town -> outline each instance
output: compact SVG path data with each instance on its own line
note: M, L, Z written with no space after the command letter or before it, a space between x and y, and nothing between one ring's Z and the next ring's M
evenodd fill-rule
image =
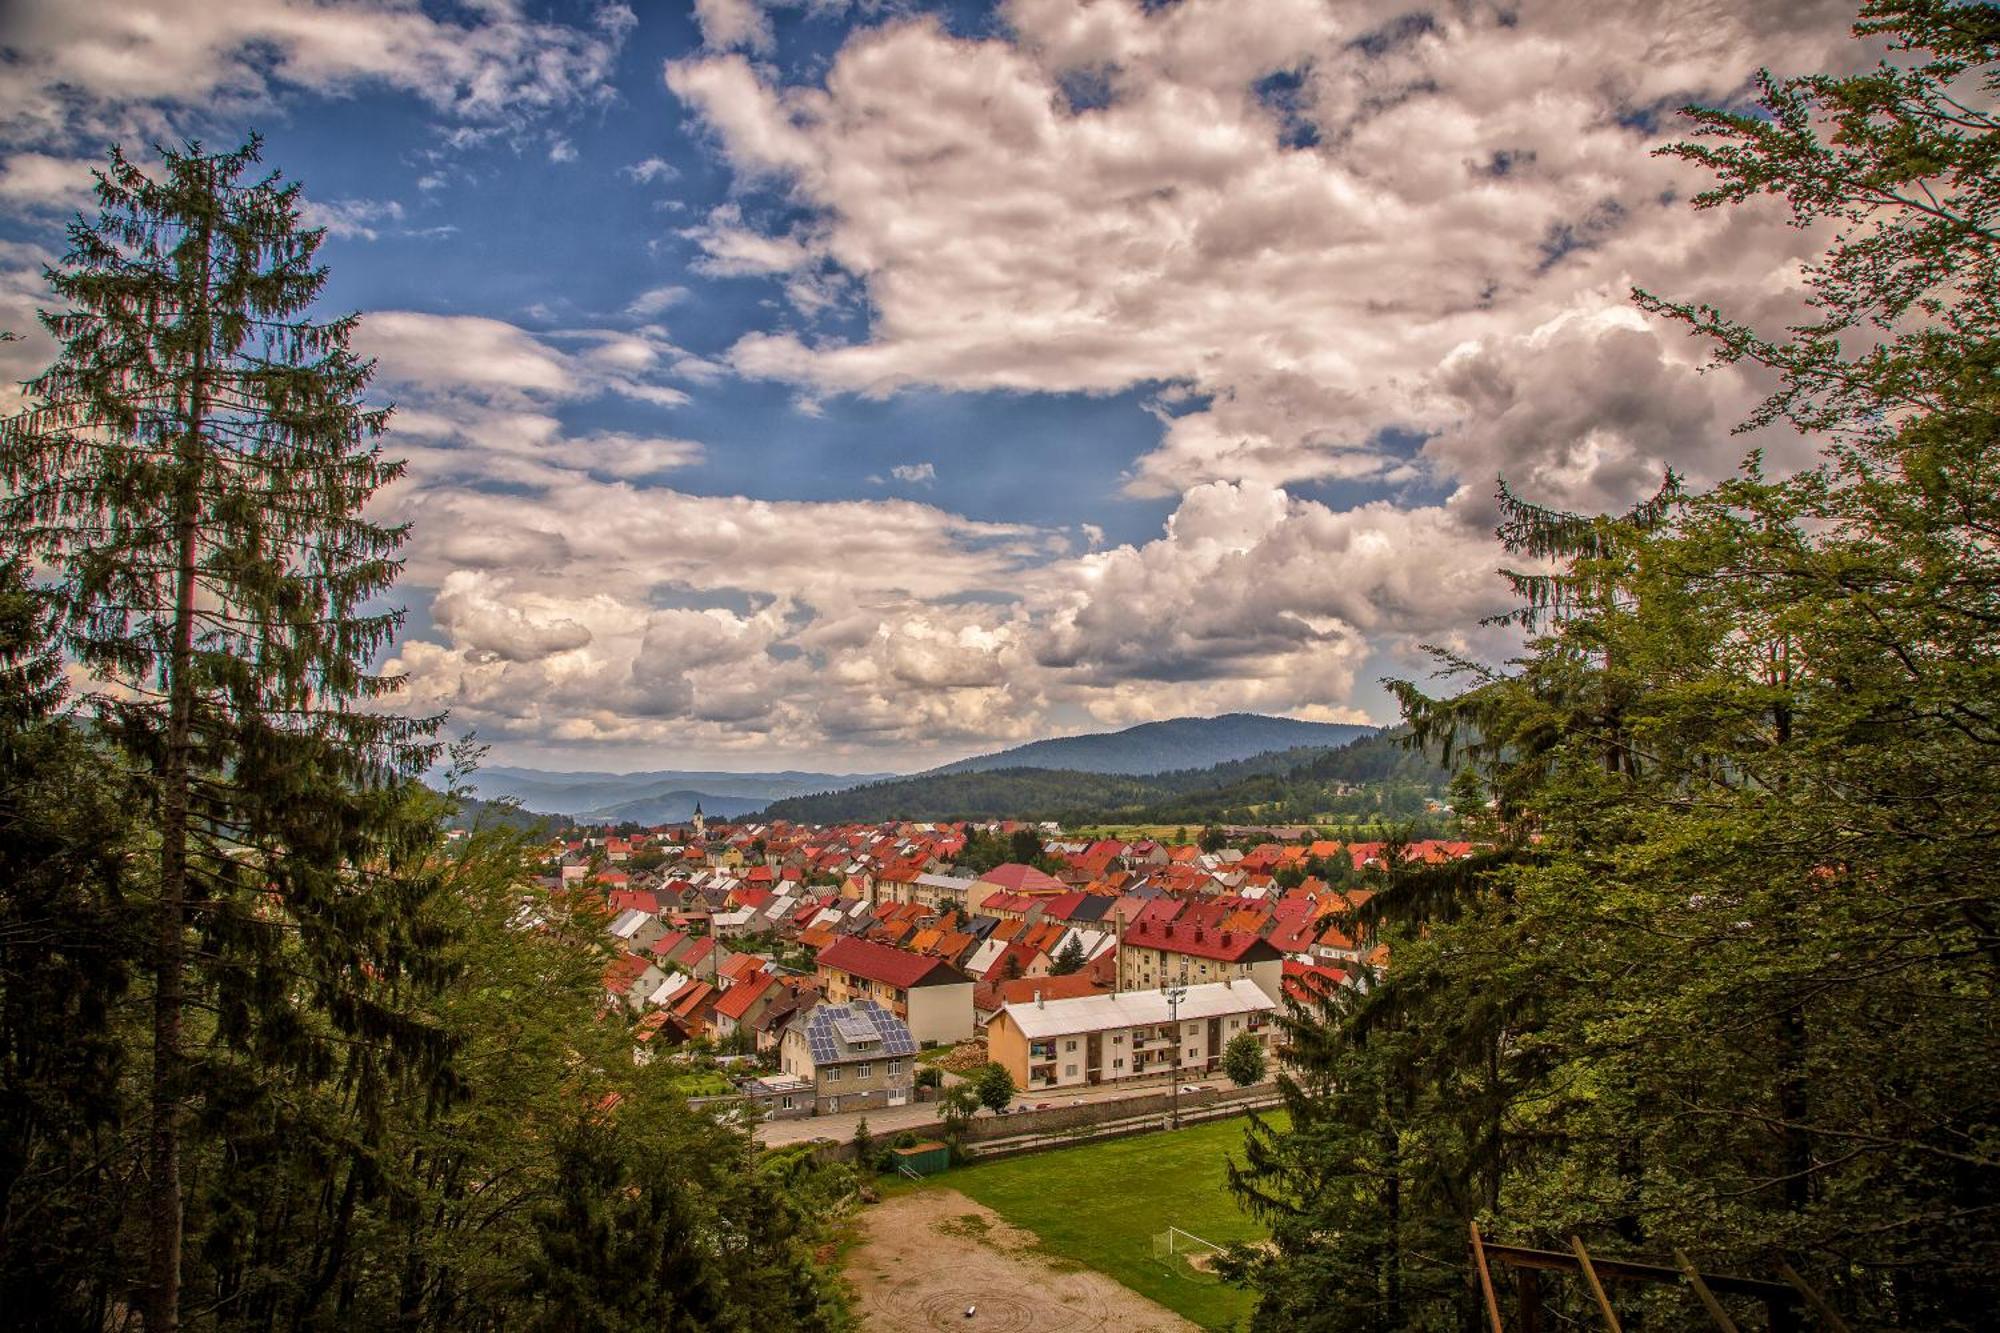
M665 1058L687 1064L692 1097L738 1099L763 1123L840 1117L838 1130L761 1128L767 1142L819 1136L841 1139L865 1116L878 1127L935 1123L937 1090L959 1074L999 1066L1012 1097L993 1106L998 1113L1212 1084L1226 1073L1233 1044L1258 1083L1276 1072L1277 1013L1288 998L1306 1003L1390 962L1358 914L1388 856L1431 863L1470 855L1469 841L1339 842L1300 828L1221 828L1195 842L1071 838L1052 826L1014 823L801 827L783 823L711 824L698 811L691 824L562 838L546 848L545 887L601 902L613 958L604 973L607 1012L630 1020L635 1062ZM976 870L964 863L974 840L1029 856Z

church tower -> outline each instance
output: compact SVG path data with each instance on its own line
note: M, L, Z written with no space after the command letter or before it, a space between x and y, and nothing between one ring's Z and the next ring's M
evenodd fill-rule
M705 838L705 818L699 801L694 812L692 822L695 839L700 840Z

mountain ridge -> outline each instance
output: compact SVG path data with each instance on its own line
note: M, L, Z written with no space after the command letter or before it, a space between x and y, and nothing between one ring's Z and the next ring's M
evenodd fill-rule
M1228 713L1206 718L1183 717L1138 724L1118 731L1044 739L943 765L912 776L927 777L1007 769L1040 769L1142 777L1185 769L1206 768L1279 750L1310 748L1336 748L1382 729L1371 725L1312 722L1252 713Z

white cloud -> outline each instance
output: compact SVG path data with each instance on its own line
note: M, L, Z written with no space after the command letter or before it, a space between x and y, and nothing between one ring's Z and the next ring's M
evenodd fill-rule
M652 184L657 181L669 181L675 179L679 173L669 162L659 156L651 156L619 169L620 173L640 185Z
M1665 459L1698 474L1730 465L1746 445L1723 430L1756 391L1734 370L1696 379L1697 360L1676 330L1622 323L1634 282L1679 294L1760 292L1764 314L1783 314L1799 257L1817 242L1751 210L1692 213L1684 167L1649 156L1645 117L1676 101L1734 97L1755 67L1835 68L1861 57L1844 3L1599 6L1552 0L1496 15L1466 8L1410 23L1393 4L1329 7L1315 0L1194 0L1153 8L1131 0L1014 0L1003 34L959 39L932 19L896 20L853 34L818 81L788 85L736 52L670 62L665 81L711 132L739 178L742 198L691 231L711 273L783 276L799 313L850 301L869 315L866 336L846 342L780 327L748 333L730 354L741 373L792 382L810 393L890 394L911 386L1102 393L1163 382L1161 443L1132 468L1134 492L1169 495L1212 480L1438 479L1490 491L1497 445L1462 393L1471 363L1502 392L1566 400L1538 443L1517 429L1515 462L1574 502L1627 499ZM1619 383L1579 373L1558 392L1561 366L1632 369L1643 362L1657 391L1685 405L1674 422L1632 422ZM1383 443L1385 428L1441 440L1415 462ZM768 188L787 205L782 231L756 226L752 204ZM1528 356L1537 330L1560 324L1566 361ZM797 287L797 274L846 275L857 288ZM1087 75L1102 91L1077 110L1067 91ZM1260 91L1275 76L1295 85L1283 97Z
M662 285L648 289L632 299L625 308L627 314L640 317L651 317L686 299L690 293L686 287L678 285Z
M17 142L48 142L166 128L173 116L188 109L229 116L266 103L281 87L336 94L369 85L409 92L454 119L497 124L608 97L614 58L636 18L624 4L599 5L583 27L538 21L504 0L463 7L453 18L435 16L407 0L236 0L224 5L187 0L19 0L7 9L8 62L0 66L0 132Z
M928 484L936 479L936 470L934 464L929 461L910 465L898 465L891 468L891 475L897 480L911 484Z
M401 223L406 212L399 202L391 200L351 199L321 200L305 200L301 209L303 220L308 227L324 227L329 235L336 238L358 238L372 241L378 238L380 227L386 223Z
M758 0L694 0L694 15L706 45L716 50L745 49L767 54L775 44L769 17Z
M37 152L14 153L0 161L0 204L15 209L50 210L69 212L88 208L93 198L94 182L92 170L101 164L93 160L59 157Z

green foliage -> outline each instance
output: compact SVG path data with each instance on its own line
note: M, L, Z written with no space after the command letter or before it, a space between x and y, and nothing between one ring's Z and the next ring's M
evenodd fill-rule
M1073 935L1057 953L1050 963L1050 974L1057 976L1070 975L1080 970L1087 961L1079 938Z
M955 1084L944 1090L937 1103L939 1118L948 1139L956 1146L962 1139L965 1127L982 1105L980 1087L969 1079Z
M1804 221L1831 221L1834 249L1809 273L1815 318L1769 339L1706 310L1641 299L1716 339L1720 357L1770 365L1781 385L1755 422L1787 420L1822 434L1821 465L1776 481L1752 458L1737 477L1699 494L1677 484L1619 517L1553 514L1502 490L1503 540L1545 568L1515 576L1527 654L1448 699L1396 687L1418 738L1493 795L1491 852L1443 868L1402 867L1365 908L1396 960L1380 983L1288 1015L1290 1130L1254 1133L1234 1187L1272 1226L1276 1252L1238 1257L1260 1294L1257 1328L1457 1328L1479 1318L1460 1279L1468 1220L1500 1240L1560 1247L1575 1233L1599 1252L1661 1258L1680 1246L1708 1267L1770 1274L1788 1260L1862 1327L1973 1329L2000 1303L2000 986L2000 876L1988 851L2000 802L2000 457L2000 316L1993 97L2000 92L2000 9L1916 1L1869 5L1859 30L1889 38L1897 63L1853 78L1765 79L1763 114L1696 112L1699 141L1673 150L1719 172L1704 206L1775 193ZM1647 1324L1698 1317L1684 1305L1654 1307Z
M997 1062L988 1062L967 1075L967 1083L973 1088L979 1104L996 1113L1010 1104L1017 1092L1012 1076L1005 1066Z
M1200 769L1131 776L1026 768L929 774L773 803L764 816L807 823L878 822L900 819L993 821L1003 819L1053 820L1069 826L1110 823L1313 822L1323 815L1407 820L1423 814L1425 800L1441 793L1448 773L1394 734L1365 736L1335 750L1292 749ZM1034 862L1034 857L1016 855L1006 841L975 832L960 863L978 873L1009 861Z
M0 565L0 1202L0 1305L19 1328L102 1326L122 1291L119 1256L100 1244L103 1216L129 1188L130 1165L106 1151L130 1126L120 1087L130 1067L127 1024L121 1019L142 947L130 904L144 875L143 847L132 815L135 783L57 712L63 696L59 661L47 651L46 610L13 561Z
M403 533L365 518L370 492L399 472L372 447L385 414L360 403L369 368L347 350L354 321L307 319L325 279L293 185L247 178L257 143L233 153L165 151L159 180L112 153L96 218L71 227L71 253L48 281L68 309L44 318L63 349L19 416L0 424L0 516L31 561L0 565L0 1301L16 1327L110 1328L143 1304L149 1333L187 1323L209 1329L830 1328L845 1318L813 1258L852 1181L807 1159L762 1160L747 1136L689 1108L668 1065L635 1068L626 1027L602 1021L602 902L536 889L526 833L493 819L449 845L443 833L469 751L454 756L453 793L429 792L414 776L430 759L432 726L371 705L391 684L367 670L396 620L381 608ZM86 669L92 689L65 713L58 651Z
M1252 1033L1240 1033L1225 1045L1222 1060L1222 1071L1236 1086L1247 1086L1260 1081L1265 1076L1267 1060L1263 1043Z

